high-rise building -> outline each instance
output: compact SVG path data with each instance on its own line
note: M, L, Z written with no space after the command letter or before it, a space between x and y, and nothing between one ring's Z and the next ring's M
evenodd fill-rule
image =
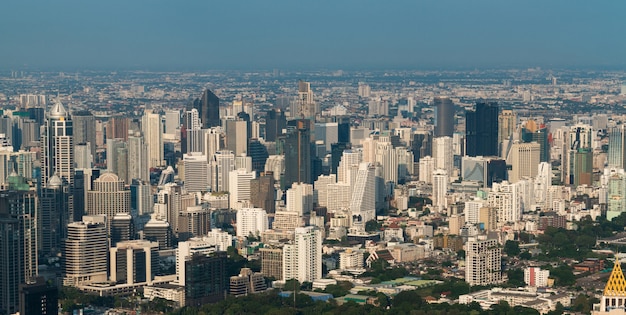
M212 178L211 185L212 191L217 192L228 191L229 187L229 175L231 171L235 169L235 156L232 151L223 150L215 152L210 165L212 170L210 171Z
M191 256L183 262L185 270L185 302L186 306L193 306L197 307L208 303L212 303L225 299L228 288L229 282L226 270L227 256L225 252L216 252L209 254L195 254Z
M181 118L181 114L179 110L169 110L165 112L165 134L171 135L173 136L178 132L176 131L180 128Z
M541 148L539 144L535 142L530 143L514 143L511 148L509 155L507 159L507 164L511 165L511 170L508 177L511 183L515 183L524 177L533 178L537 175L538 166L540 162L540 154Z
M525 126L521 131L521 136L522 140L526 143L532 142L536 142L540 144L540 162L550 162L550 144L548 141L548 131L547 127L543 124L539 125L533 120L528 120L525 125Z
M51 177L56 174L61 180L67 183L68 187L68 201L67 206L63 210L62 217L68 218L68 222L72 222L74 218L73 196L74 182L74 152L73 129L73 122L69 114L61 102L57 101L48 113L46 123L42 130L41 142L42 146L41 157L41 187L47 187Z
M511 110L501 110L498 116L498 144L501 145L504 140L511 140L511 137L515 131L517 127L517 115L515 111Z
M138 179L146 182L150 182L149 171L148 147L141 132L137 131L131 133L128 137L127 147L128 151L127 157L128 157L128 183L134 179Z
M314 95L311 89L310 82L306 82L301 80L298 86L298 96L292 106L291 111L291 117L295 118L306 119L314 119L318 111L317 105L314 100Z
M270 142L274 142L277 138L283 134L283 132L286 128L286 119L285 114L282 110L278 109L272 109L267 112L265 120L266 120L265 131L265 140Z
M229 181L230 207L232 208L239 209L243 207L245 203L250 202L250 181L256 177L256 172L252 171L248 171L242 168L234 170L229 173Z
M110 237L111 246L115 246L119 242L127 241L135 239L135 232L133 219L130 213L116 213L111 220Z
M142 118L142 130L145 137L145 141L147 145L148 153L148 164L150 168L163 166L164 152L162 137L163 134L161 117L158 113L153 113L146 111Z
M455 123L454 119L455 111L454 105L450 99L445 97L435 97L433 103L435 110L435 122L434 137L452 137L454 132L454 127Z
M182 163L184 171L183 178L185 187L188 192L207 192L210 185L210 180L209 165L207 162L207 158L200 152L188 152L187 154L183 154L183 159Z
M266 173L257 178L250 180L250 204L254 207L265 209L268 214L275 212L275 202L276 196L275 181L273 175Z
M124 181L113 173L104 173L94 181L94 185L93 189L86 192L86 213L90 215L102 215L106 216L107 222L107 227L110 228L114 216L119 213L130 213L131 209L130 204L130 190L124 190Z
M188 206L183 210L179 212L177 228L178 240L185 240L194 237L205 235L210 231L210 211L208 203L201 203L203 204L192 206Z
M242 120L226 120L226 148L234 152L236 156L247 153L247 147L248 141L247 132L247 122Z
M488 196L488 206L496 209L497 213L498 222L501 226L507 223L511 223L520 221L522 217L522 203L518 186L504 181L501 183L494 183L492 189Z
M493 239L487 240L469 240L466 244L466 251L465 276L466 282L470 285L488 285L500 283L502 281L501 254L502 249L498 245L497 240Z
M107 281L107 264L108 250L107 227L106 218L103 216L85 216L81 222L74 222L69 224L68 229L68 236L65 242L63 259L64 271L64 275L63 284L67 286L77 286L97 282L103 282Z
M261 258L261 273L267 277L271 277L278 280L283 280L283 249L281 248L270 246L265 246L259 250Z
M38 257L38 229L37 225L38 199L34 185L25 181L23 177L14 174L8 178L9 184L8 189L0 191L0 313L11 314L19 311L19 293L18 288L21 283L30 282L34 280L38 273L37 265Z
M498 122L499 108L496 102L489 103L477 102L475 111L466 111L466 152L468 156L498 156Z
M283 140L283 149L285 157L285 168L284 187L289 187L294 183L298 182L312 184L311 142L310 127L310 121L302 119L288 122L291 124L295 122L295 126L289 129Z
M43 277L37 277L34 282L20 284L19 291L20 296L19 301L20 304L19 309L19 314L40 315L49 315L58 314L58 287L48 284Z
M269 228L268 218L266 211L260 208L244 208L238 210L236 216L236 237L246 237L250 235L256 236L260 236L263 232Z
M434 138L433 145L433 153L434 165L436 169L444 169L449 177L453 177L455 173L453 148L452 143L452 137L444 137Z
M151 186L146 182L137 179L133 179L130 186L131 204L131 212L135 217L144 215L148 214L152 212L154 203L153 196L151 192Z
M128 117L119 116L111 117L108 121L106 127L106 139L122 139L126 140L128 136L129 132L129 127L130 123Z
M90 111L86 110L82 110L73 113L72 116L74 131L74 142L76 145L81 144L89 144L90 148L90 152L93 157L97 156L96 155L96 139L95 118Z
M432 197L433 206L437 207L439 212L447 208L447 197L448 183L449 179L446 171L441 169L436 169L433 174L433 190Z
M310 226L300 227L295 229L295 238L293 244L286 244L283 248L283 280L295 279L301 282L312 282L322 277L322 232L318 227Z
M612 127L609 132L608 155L608 168L619 168L623 169L626 168L626 155L624 152L626 149L626 125L619 125L621 126Z
M365 232L365 225L367 222L376 218L376 169L371 163L360 163L358 169L352 194L350 205L350 211L351 215L350 226L352 233L360 233Z
M287 211L297 213L302 216L310 213L313 208L313 185L309 184L301 183L295 183L286 191L286 201Z
M219 115L219 99L211 90L207 89L203 93L201 99L196 99L193 103L193 107L198 111L202 125L202 129L207 129L213 127L221 126L221 121Z
M126 284L130 285L140 283L151 284L157 271L158 252L157 254L158 243L144 240L131 240L117 243L116 246L110 248L110 281L119 284Z

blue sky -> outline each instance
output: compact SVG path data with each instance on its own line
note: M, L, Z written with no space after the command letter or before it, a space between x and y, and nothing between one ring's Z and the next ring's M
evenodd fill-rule
M626 1L588 1L564 0L496 1L442 0L425 1L319 0L213 1L111 0L107 1L63 0L3 0L0 4L0 69L27 67L48 68L184 69L189 70L227 69L318 68L337 69L519 67L536 66L551 67L626 67L626 18Z

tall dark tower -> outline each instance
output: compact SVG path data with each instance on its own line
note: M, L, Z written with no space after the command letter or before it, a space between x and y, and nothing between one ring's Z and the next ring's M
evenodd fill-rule
M294 183L299 183L297 182L312 184L311 142L310 121L306 119L290 120L287 134L285 135L283 147L285 158L285 188L290 187Z
M90 111L86 110L82 110L73 113L72 116L74 132L74 143L76 144L89 143L91 151L92 157L96 157L96 139L95 118Z
M452 102L449 98L441 97L434 97L435 117L435 122L434 137L443 137L445 136L452 137L454 132L454 117L455 111L454 106Z
M265 129L265 140L271 142L276 141L276 138L282 134L282 130L286 128L286 119L285 114L282 110L278 109L273 109L268 111L265 118L266 122Z
M477 102L475 111L466 111L466 151L468 156L498 156L498 120L499 108L496 102L487 103L483 102Z
M207 89L203 93L201 99L196 99L193 104L193 108L195 108L198 110L203 129L207 129L212 127L221 126L221 121L219 115L219 99L211 90Z

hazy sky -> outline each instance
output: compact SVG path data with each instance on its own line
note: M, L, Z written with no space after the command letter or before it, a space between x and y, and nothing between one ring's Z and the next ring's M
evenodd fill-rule
M466 67L553 66L595 66L624 67L626 63L626 1L619 0L609 1L538 0L534 1L426 0L395 1L343 0L324 1L278 0L239 1L235 0L210 1L144 0L1 0L0 5L0 68L8 69L28 67L43 68L114 68L207 70L214 69L330 68L334 69Z

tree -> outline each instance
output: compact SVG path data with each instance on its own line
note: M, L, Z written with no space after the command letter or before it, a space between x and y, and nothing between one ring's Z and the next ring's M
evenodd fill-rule
M516 287L523 286L525 285L524 280L524 274L523 270L519 269L509 269L508 271L507 269L508 284Z
M365 229L367 232L371 232L376 231L380 229L380 225L377 220L373 219L368 221L367 221L365 225Z
M509 256L516 256L520 254L519 242L515 241L507 240L504 247L504 252Z

